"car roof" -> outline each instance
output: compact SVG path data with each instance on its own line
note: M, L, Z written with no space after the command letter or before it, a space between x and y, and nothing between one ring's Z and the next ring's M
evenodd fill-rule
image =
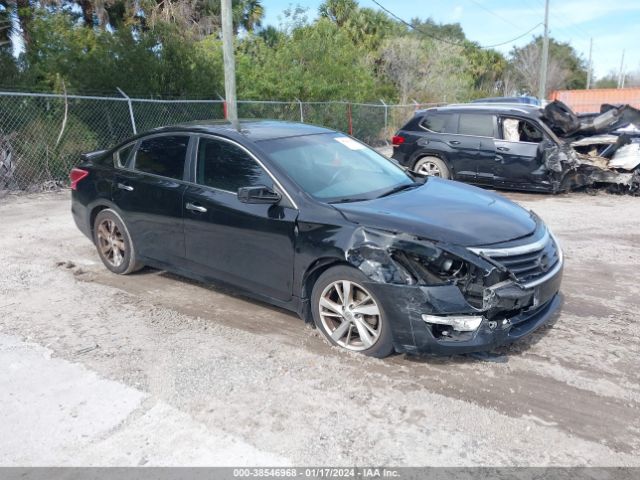
M527 104L539 106L540 102L536 97L528 96L512 96L510 97L489 97L477 99L472 101L472 103L510 103Z
M308 135L326 133L335 133L335 130L308 124L286 121L270 120L240 119L240 132L236 131L228 121L224 120L200 120L169 126L159 128L152 131L154 133L172 131L187 131L195 133L214 133L229 137L243 137L252 141L268 140L272 139Z
M516 103L473 103L469 104L453 104L416 111L416 114L423 114L429 111L434 111L456 113L467 112L490 113L507 113L524 115L538 117L542 116L542 110L540 106L528 104Z

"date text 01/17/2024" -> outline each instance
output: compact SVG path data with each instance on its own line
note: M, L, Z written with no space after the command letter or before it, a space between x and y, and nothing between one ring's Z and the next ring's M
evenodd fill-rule
M399 472L395 469L379 468L366 468L362 467L358 468L346 468L312 467L310 468L241 468L233 470L233 476L237 478L294 478L298 477L303 478L395 478L399 476Z

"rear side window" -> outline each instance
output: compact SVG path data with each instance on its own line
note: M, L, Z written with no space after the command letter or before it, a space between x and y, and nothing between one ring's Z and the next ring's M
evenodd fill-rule
M154 137L142 141L135 154L134 168L139 171L176 179L183 179L183 174L189 137L180 135L171 135Z
M231 143L220 140L208 138L201 138L199 142L196 169L196 182L199 184L235 193L240 187L261 186L273 187L273 183L270 177L258 163L242 149Z
M115 152L113 160L114 162L114 166L122 168L126 165L128 159L136 143L133 143L127 146L126 146Z
M420 124L423 127L431 131L439 133L455 133L454 114L448 113L437 113L433 112L426 114Z
M487 114L469 114L463 113L459 115L459 122L458 133L461 134L475 136L479 136L494 137L494 116Z

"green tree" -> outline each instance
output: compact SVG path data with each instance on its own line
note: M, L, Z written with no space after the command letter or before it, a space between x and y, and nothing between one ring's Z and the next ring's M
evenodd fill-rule
M509 67L508 62L504 56L496 50L479 48L476 44L470 42L466 42L463 53L467 61L467 73L472 80L473 88L472 95L477 98L487 96L500 95L504 93L505 79Z
M463 46L448 44L436 44L434 40L428 39L423 39L413 36L391 37L385 41L382 48L382 56L383 70L390 80L397 88L400 103L407 104L411 99L418 98L422 100L437 102L444 101L458 101L466 99L471 88L472 79L469 73L469 64L463 53Z
M433 38L438 38L460 43L464 42L466 39L463 29L459 23L445 24L436 22L430 18L423 20L415 18L409 22L412 26L411 33L422 37L427 36Z
M596 88L618 88L618 75L614 72L610 72L610 73L599 79L595 83Z
M394 21L384 12L368 8L361 8L355 0L326 0L319 8L319 14L321 18L326 18L348 33L353 42L361 45L370 53L374 55L385 37L399 33L404 32L404 28L399 23Z
M58 79L63 79L68 91L93 91L114 92L117 86L130 93L146 96L170 95L175 96L200 95L211 96L220 89L222 74L221 64L215 60L215 56L204 56L194 36L183 34L174 23L159 23L152 29L135 32L133 26L124 27L114 32L86 28L76 24L72 16L65 13L52 14L42 13L34 17L32 32L34 43L38 48L28 50L25 55L26 68L24 78L26 83L43 89L53 89Z
M269 48L276 48L281 40L285 37L284 33L280 31L276 28L272 26L269 26L265 28L260 30L258 34Z
M359 8L356 0L327 0L319 6L319 13L320 17L328 19L333 22L339 27L345 26L352 20Z
M323 18L311 25L295 29L291 35L282 39L278 44L278 49L270 48L261 37L251 37L239 45L237 56L238 95L242 98L265 99L290 99L299 98L307 100L346 99L356 101L374 98L378 91L375 77L363 51L352 42L348 34L328 19Z
M550 38L549 43L549 56L547 70L547 84L545 89L549 92L559 89L578 89L586 87L587 71L585 60L579 55L570 44ZM542 56L542 36L537 36L528 44L522 47L514 47L510 55L510 62L517 77L517 86L521 91L535 95L538 91L540 65Z

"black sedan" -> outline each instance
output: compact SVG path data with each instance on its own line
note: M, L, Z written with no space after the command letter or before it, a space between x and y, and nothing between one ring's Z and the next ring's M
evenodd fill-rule
M363 144L339 132L308 125L270 121L243 122L239 132L224 123L194 123L159 129L137 136L112 149L88 154L71 173L73 217L79 229L93 241L105 266L114 273L127 274L147 265L207 282L224 282L267 302L297 312L305 321L314 323L331 344L381 358L396 352L458 353L490 349L525 336L549 320L557 309L563 264L562 253L551 232L536 215L491 192L434 177L417 178Z

